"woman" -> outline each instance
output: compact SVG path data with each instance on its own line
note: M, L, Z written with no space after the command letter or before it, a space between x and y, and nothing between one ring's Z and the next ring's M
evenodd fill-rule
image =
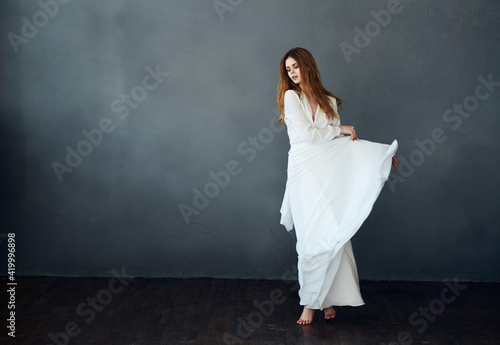
M398 166L394 155L397 148L397 140L391 146L358 139L354 126L341 125L338 110L342 101L324 88L313 56L304 48L294 48L285 54L280 65L280 78L277 95L277 107L281 114L279 120L286 124L291 146L289 153L287 183L281 211L281 223L290 231L295 227L297 239L299 290L300 304L305 306L297 324L311 324L315 309L323 309L327 320L335 316L334 306L359 306L364 304L360 292L356 265L350 240L367 217L390 172L391 164Z

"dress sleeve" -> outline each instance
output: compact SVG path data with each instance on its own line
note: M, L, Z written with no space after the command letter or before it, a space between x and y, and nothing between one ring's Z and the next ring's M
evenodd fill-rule
M314 127L301 107L298 95L292 90L288 90L285 94L284 104L285 112L285 122L287 126L293 128L292 132L296 135L299 142L305 142L315 144L329 141L340 135L340 127L336 125L328 125L323 128Z

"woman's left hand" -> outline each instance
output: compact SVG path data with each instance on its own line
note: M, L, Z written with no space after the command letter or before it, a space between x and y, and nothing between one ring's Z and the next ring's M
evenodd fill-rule
M398 165L398 161L394 155L392 158L392 165L395 167L399 166Z

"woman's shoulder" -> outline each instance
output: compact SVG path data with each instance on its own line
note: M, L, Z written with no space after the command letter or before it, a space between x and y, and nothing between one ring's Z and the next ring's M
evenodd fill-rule
M285 92L285 97L291 97L295 96L296 98L300 98L299 97L298 93L294 90L292 89L290 89Z
M290 89L286 91L284 95L284 103L287 104L302 104L301 96L294 90L292 89Z
M337 111L337 100L336 98L332 96L328 96L335 111L336 113Z

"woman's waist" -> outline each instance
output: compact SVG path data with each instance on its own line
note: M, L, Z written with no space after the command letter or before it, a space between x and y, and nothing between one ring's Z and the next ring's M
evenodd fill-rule
M321 151L326 148L330 148L335 146L342 145L345 140L351 138L342 135L334 138L332 140L321 143L296 142L290 142L290 148L289 153L298 153L306 151Z

